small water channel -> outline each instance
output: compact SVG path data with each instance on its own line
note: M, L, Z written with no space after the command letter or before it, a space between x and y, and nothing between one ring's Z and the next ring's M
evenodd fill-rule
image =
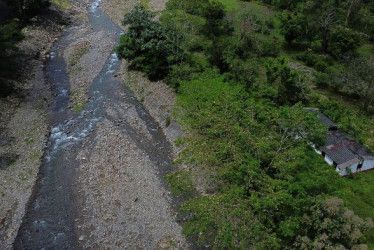
M137 146L146 152L154 163L162 168L167 168L171 160L170 154L171 150L169 145L160 129L148 113L121 81L112 75L120 69L120 62L115 54L108 55L108 58L101 72L90 85L89 92L90 98L83 111L78 114L69 111L69 78L66 71L66 67L63 57L63 52L71 41L67 38L79 28L71 28L66 31L53 47L50 53L51 57L46 67L46 74L53 87L55 95L54 101L50 108L50 120L52 125L49 139L34 191L27 208L26 214L14 244L14 249L78 249L79 245L75 226L79 211L76 186L79 162L76 161L76 153L84 139L89 139L90 132L94 131L96 125L105 115L106 107L115 106L124 99L135 108L139 116L145 123L152 138L152 143L139 137L138 133L124 126L123 131L137 142ZM114 24L106 14L101 11L101 0L93 0L88 8L89 14L89 23L94 31L102 31L111 32L117 41L123 32L118 26Z

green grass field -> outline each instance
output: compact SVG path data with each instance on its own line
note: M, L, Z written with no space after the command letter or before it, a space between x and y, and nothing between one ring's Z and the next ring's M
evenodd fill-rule
M220 2L225 6L227 11L231 11L235 10L239 8L239 3L242 1L238 0L217 0Z

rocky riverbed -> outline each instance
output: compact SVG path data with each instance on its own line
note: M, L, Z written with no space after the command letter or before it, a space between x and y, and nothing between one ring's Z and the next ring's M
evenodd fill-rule
M178 138L182 133L171 118L174 101L173 92L162 83L156 83L146 90L143 104L139 102L130 90L126 86L129 80L120 73L121 63L112 52L121 32L100 9L109 2L96 0L82 4L79 12L82 18L78 25L73 25L50 54L44 53L53 60L64 59L66 67L66 75L54 66L50 66L48 74L58 73L62 79L67 78L69 86L68 92L51 77L56 97L54 102L61 96L65 98L67 92L70 101L67 107L58 103L53 103L50 116L44 112L46 104L40 108L44 113L44 135L46 130L48 117L53 123L38 181L28 206L26 215L14 246L18 249L48 247L108 249L143 248L152 249L175 248L189 248L181 232L181 226L177 223L172 199L162 176L171 171L171 163L176 150L170 142ZM29 180L28 193L24 198L23 206L18 210L24 210L38 171L36 166L33 179ZM154 2L150 1L152 8L161 10L166 1ZM10 236L6 246L9 247L17 232L16 226L11 234L4 230ZM45 145L46 137L40 136L43 140L38 144ZM39 77L44 78L42 69ZM132 4L128 2L127 8L131 8ZM45 98L45 104L52 98ZM28 160L28 155L21 155ZM8 218L15 218L12 213ZM38 154L44 153L41 148ZM132 84L134 91L136 85Z

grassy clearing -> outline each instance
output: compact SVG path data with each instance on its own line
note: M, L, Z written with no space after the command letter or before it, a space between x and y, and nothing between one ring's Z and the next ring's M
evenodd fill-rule
M85 41L83 42L78 44L73 52L73 53L69 62L69 66L73 67L74 66L76 65L83 56L84 55L89 51L90 43L89 41Z
M78 111L82 111L84 109L85 105L81 104L78 104L74 106L73 109L73 110Z
M374 45L372 44L365 44L363 45L357 49L357 52L361 55L369 55L369 54L374 52Z
M65 0L52 0L52 3L63 9L69 9L72 5L69 1Z
M231 11L236 10L238 9L240 5L238 4L242 1L238 0L217 0L220 2L224 5L227 11Z

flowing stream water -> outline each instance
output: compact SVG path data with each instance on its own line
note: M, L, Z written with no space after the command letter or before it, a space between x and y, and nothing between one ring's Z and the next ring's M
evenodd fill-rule
M51 130L43 161L40 168L37 182L27 208L26 214L14 244L14 249L79 249L79 241L77 236L76 221L80 211L76 186L79 162L76 160L77 152L83 140L91 140L89 134L94 131L97 123L106 116L106 108L124 101L134 107L138 115L146 125L148 131L152 138L152 142L145 139L138 133L129 127L123 126L121 131L131 137L138 147L142 149L162 172L167 170L171 161L171 149L161 130L148 113L125 86L123 82L113 76L114 73L120 70L120 62L115 53L110 55L100 73L91 84L89 90L89 100L84 109L79 114L69 111L69 80L63 55L64 49L72 42L67 37L79 28L71 28L66 31L53 47L50 53L51 57L46 67L46 74L54 88L55 98L50 110ZM123 31L116 25L109 18L100 8L101 0L93 0L89 6L89 23L94 31L100 31L111 32L117 41Z

